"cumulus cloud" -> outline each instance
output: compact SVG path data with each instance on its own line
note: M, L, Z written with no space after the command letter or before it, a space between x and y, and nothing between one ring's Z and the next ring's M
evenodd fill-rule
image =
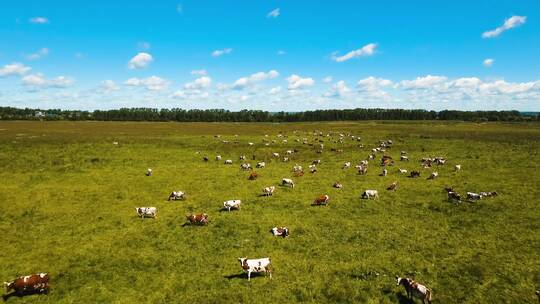
M171 83L167 80L156 76L151 76L147 78L131 78L125 81L124 85L135 87L143 87L151 91L158 91L166 89L169 85Z
M399 83L399 87L407 90L414 89L428 89L432 87L433 86L443 83L447 80L447 78L443 76L438 76L426 75L428 76L420 77L415 78L417 79L411 80L404 80Z
M277 8L273 10L267 14L267 17L270 18L277 18L280 14L280 8Z
M337 56L337 52L332 55L332 59L337 62L343 62L353 58L369 56L373 55L376 51L377 45L378 44L372 43L366 45L359 49L351 51L346 54L342 56Z
M13 75L17 75L21 76L25 74L29 71L31 70L31 68L20 63L14 63L6 65L4 67L0 68L0 77L5 77Z
M173 98L184 99L202 99L207 98L209 97L209 93L205 91L199 90L179 90L175 92L174 92L172 96Z
M219 57L225 54L230 54L232 52L232 48L224 48L226 49L222 49L214 50L211 54L212 57Z
M207 76L205 76L195 79L195 81L191 82L185 84L184 87L187 90L197 90L209 88L211 84L212 80L211 78Z
M346 85L345 81L341 80L332 86L332 87L329 91L323 94L324 97L344 97L348 95L351 91Z
M278 72L274 70L272 70L268 72L259 72L251 75L247 77L242 77L235 81L233 85L234 90L235 89L243 89L254 84L255 83L263 80L275 78L279 76Z
M281 92L282 90L281 86L279 86L271 88L268 92L268 94L273 95L275 95Z
M72 78L67 76L59 76L49 80L45 78L44 74L38 73L27 75L22 78L22 85L29 87L33 90L37 90L39 88L44 88L48 87L53 88L65 88L73 85L76 81Z
M507 19L506 19L502 26L497 27L496 29L484 32L482 35L483 38L493 38L498 36L503 33L503 32L508 30L522 25L525 24L527 17L525 16L513 16Z
M106 93L108 93L119 90L119 88L116 83L112 80L105 80L101 82L101 90Z
M39 73L35 73L37 74L31 74L23 77L22 80L22 84L26 86L37 87L45 86L46 82L44 75Z
M191 75L204 76L208 75L207 74L207 71L203 69L199 70L193 70L191 71Z
M143 52L136 54L129 62L128 65L129 69L141 69L146 67L153 61L153 57L150 54Z
M48 83L49 86L59 88L63 88L68 87L74 84L75 82L75 80L73 78L65 76L58 76L58 77L51 79Z
M35 24L45 24L49 23L49 19L45 17L34 17L29 19L29 22Z
M313 86L315 82L312 78L303 78L298 75L294 74L287 78L288 86L288 90L294 90L301 89Z
M488 58L483 61L483 65L487 67L491 67L493 64L495 60L491 58Z
M385 87L390 86L394 83L390 80L381 78L376 78L372 76L365 78L358 81L357 84L360 90L364 90L368 91L378 89L382 87Z
M35 53L31 54L25 57L29 60L37 60L42 58L48 55L49 53L49 49L47 48L42 48Z

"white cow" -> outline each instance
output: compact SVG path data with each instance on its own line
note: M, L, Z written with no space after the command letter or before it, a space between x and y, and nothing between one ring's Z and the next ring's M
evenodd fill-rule
M265 168L265 162L258 162L256 166L258 168Z
M228 200L223 203L224 208L228 210L229 212L232 209L236 209L240 210L241 200Z
M292 150L288 150L287 149L286 154L292 154L295 152Z
M399 173L406 174L408 171L405 169L403 169L399 168L398 171L399 169Z
M387 176L388 171L385 167L382 172L381 176Z
M225 160L224 164L229 165L230 165L234 162L232 160L228 159L226 160Z
M293 170L291 171L296 172L301 172L303 170L302 166L301 166L297 164L296 163L293 167Z
M454 166L455 171L460 171L461 169L461 164L458 164Z
M317 172L317 168L316 165L312 164L313 165L309 165L310 172L313 173Z
M284 178L282 180L282 186L288 186L294 188L295 185L292 179Z
M437 178L439 174L437 173L439 172L432 172L430 176L429 175L428 179L433 179Z
M221 155L217 155L215 159L217 160L215 161L218 161L222 159L222 156Z
M475 200L479 200L482 199L482 195L480 194L469 192L467 192L467 199L471 201Z
M280 154L279 156L279 153L272 153L272 156L276 158L279 158Z
M148 168L146 173L144 174L147 176L151 176L153 171L152 170L151 168Z
M244 163L240 165L240 168L243 170L250 170L252 169L251 164L247 163Z
M266 187L262 189L263 195L268 196L272 196L274 192L275 188L275 186L268 186L270 187Z
M400 158L401 161L409 161L409 160L408 156L404 155L401 155Z
M249 142L248 144L249 146L253 146L255 144L253 142Z
M157 215L157 208L155 207L137 207L139 208L135 208L137 213L141 218L150 217L155 218Z
M364 191L361 197L363 199L368 199L372 198L375 199L379 199L378 191L376 190L368 190Z
M248 281L250 281L251 273L268 273L271 279L272 277L271 263L270 258L252 259L243 258L239 258L240 264L243 269L248 275Z
M342 168L342 169L346 169L350 168L351 164L350 162L345 162Z

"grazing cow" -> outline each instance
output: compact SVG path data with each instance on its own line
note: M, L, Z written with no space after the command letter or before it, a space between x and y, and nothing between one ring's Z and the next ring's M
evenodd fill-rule
M282 181L282 186L286 186L294 188L295 184L294 184L293 180L285 178L283 178Z
M317 165L321 163L321 160L319 159L315 160L312 162L312 165Z
M434 179L438 177L438 172L432 172L428 178L426 179Z
M350 162L345 162L342 168L342 169L346 169L350 168L351 164Z
M317 168L316 165L312 164L313 165L309 165L310 172L313 173L317 172Z
M209 158L205 156L204 158L203 156L203 160L206 162L210 161L209 160Z
M235 209L240 210L241 200L228 200L223 203L224 209L227 209L229 212L231 209Z
M193 214L186 216L187 220L192 224L203 225L207 225L209 221L208 220L208 215L204 213L200 213L202 214Z
M239 160L246 160L246 159L245 155L241 155L239 158Z
M175 200L184 200L186 198L186 194L184 192L180 191L173 191L169 196L168 201Z
M384 168L381 174L381 176L387 176L388 170L385 168Z
M272 156L276 158L279 158L280 154L279 156L279 153L272 153Z
M232 165L233 163L233 161L229 159L225 160L224 164L227 165Z
M364 191L361 197L363 199L368 199L372 198L375 199L379 199L378 191L376 190L368 190Z
M398 172L404 174L408 172L406 169L403 169L399 168L398 170L400 171Z
M482 199L482 195L480 194L469 192L467 192L467 199L470 201L474 201Z
M262 189L263 195L266 196L272 196L274 192L275 188L275 186L269 186L271 187L266 187Z
M256 166L258 168L265 168L265 164L266 166L265 162L258 162Z
M432 291L424 285L420 284L409 278L401 278L396 276L397 282L397 286L403 285L407 294L407 296L411 301L413 296L422 300L422 303L426 303L430 304L432 300Z
M217 155L215 158L217 162L218 161L222 159L222 156L221 155Z
M24 276L19 277L15 279L10 282L4 282L4 286L6 287L6 292L10 292L12 290L19 295L23 295L29 293L47 293L49 289L49 275L46 273L38 273L40 274L35 274Z
M252 169L251 164L247 163L244 163L240 165L241 170L250 170Z
M146 173L144 174L147 176L151 176L153 171L152 170L151 168L148 168Z
M287 157L283 157L283 162L288 162L289 160L289 158Z
M136 210L137 214L142 218L148 217L155 218L157 217L157 208L155 207L137 207Z
M418 171L411 171L409 177L413 178L420 177L420 172Z
M256 180L258 178L258 174L255 172L251 172L248 178L248 180Z
M317 197L312 204L313 205L327 205L329 201L329 196L327 195L322 195L318 197Z
M409 161L409 160L408 156L404 155L401 155L400 157L400 161Z
M448 197L449 201L455 202L459 203L461 201L461 197L458 193L453 191L449 191L448 193Z
M268 273L270 278L272 278L272 274L271 263L270 258L253 259L249 259L246 257L242 258L239 258L240 264L244 272L248 273L248 281L250 281L251 275L251 273Z
M339 189L343 187L343 185L339 182L335 182L333 185L334 188L338 188Z
M461 164L458 164L454 166L454 171L460 171L461 169Z
M358 174L362 175L366 175L367 173L367 166L360 165L356 167L358 168Z
M284 238L289 236L289 229L286 227L274 227L269 231L275 236L281 236Z
M396 181L392 183L387 189L388 190L395 191L397 190L398 182Z
M295 152L292 150L288 150L287 149L286 154L292 154Z

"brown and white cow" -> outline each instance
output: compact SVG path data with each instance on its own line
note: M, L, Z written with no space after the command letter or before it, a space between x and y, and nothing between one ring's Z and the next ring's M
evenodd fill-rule
M46 273L38 273L40 274L35 274L24 276L19 277L14 280L10 282L3 282L6 288L6 292L10 292L12 289L16 294L35 293L47 293L49 289L49 275Z
M269 231L275 236L281 236L284 238L289 236L289 229L286 227L274 227Z
M136 210L137 214L143 219L146 217L156 218L157 216L157 208L155 207L137 207Z
M398 182L396 181L394 182L386 189L391 191L395 191L397 190Z
M344 186L339 182L335 182L333 185L334 188L340 189Z
M272 278L272 274L271 263L270 258L253 259L249 259L246 257L242 258L239 258L240 264L242 268L248 275L248 281L250 281L251 275L251 273L268 273L270 278Z
M397 282L397 286L403 285L407 294L407 296L411 301L413 296L422 300L422 303L431 303L432 299L432 291L424 285L420 284L409 278L401 278L396 276Z
M173 191L169 196L168 201L175 200L184 200L186 198L186 194L182 191Z
M322 196L318 196L313 202L312 205L327 205L330 199L328 195L320 195Z
M200 213L202 214L193 214L186 216L187 220L192 224L205 225L207 225L209 221L208 219L208 215L204 213Z
M248 178L250 180L256 180L258 177L258 173L256 172L251 172Z

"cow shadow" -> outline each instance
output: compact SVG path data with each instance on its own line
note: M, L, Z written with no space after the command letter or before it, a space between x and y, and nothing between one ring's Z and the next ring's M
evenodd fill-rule
M414 301L408 298L407 296L400 292L400 293L397 294L398 302L398 303L403 304L414 304Z
M229 280L234 279L246 279L247 281L247 273L236 273L238 274L227 275L223 277Z
M34 291L18 292L12 291L14 292L12 292L8 294L2 295L2 298L4 302L8 301L10 298L15 297L22 298L28 296L35 295L48 294L48 292L46 291L42 292L38 291Z

